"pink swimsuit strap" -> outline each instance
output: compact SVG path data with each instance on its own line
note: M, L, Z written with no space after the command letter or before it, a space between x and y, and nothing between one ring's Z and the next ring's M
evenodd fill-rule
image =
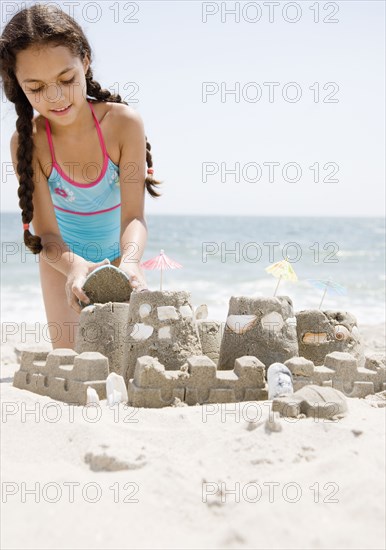
M103 152L104 158L108 157L107 150L104 141L103 136L98 119L95 113L94 108L91 102L87 98L87 103L88 103L92 112L96 127L101 147ZM54 166L58 167L55 156L53 144L52 139L50 124L47 118L45 118L45 122L47 135L53 164Z

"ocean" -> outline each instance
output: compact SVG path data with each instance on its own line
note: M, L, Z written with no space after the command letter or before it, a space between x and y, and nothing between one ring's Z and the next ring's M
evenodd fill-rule
M163 272L163 290L182 290L190 292L193 308L207 303L210 318L225 322L230 296L273 296L278 280L265 271L266 267L287 257L298 277L298 282L281 281L276 295L287 295L292 299L295 311L319 307L322 291L311 286L307 279L331 279L346 288L346 295L326 295L321 309L338 309L350 312L356 316L359 325L385 322L385 220L380 218L251 217L229 216L147 215L148 239L142 262L156 256L164 249L165 254L182 265L181 269L170 269ZM29 252L22 242L21 213L1 213L1 237L2 251L1 274L1 322L46 322L38 268L39 257ZM149 290L160 290L160 271L145 271Z

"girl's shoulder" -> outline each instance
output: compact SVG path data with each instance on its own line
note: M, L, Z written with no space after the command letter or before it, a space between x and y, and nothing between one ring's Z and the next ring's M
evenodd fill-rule
M106 102L93 100L89 100L92 104L100 125L105 119L110 125L117 124L121 115L123 114L130 115L137 112L131 107L122 103ZM46 134L45 117L39 113L33 119L33 138L38 139L42 137L46 140Z
M110 158L119 159L120 144L123 138L127 126L124 122L135 120L140 116L138 112L130 106L122 103L107 102L90 100L93 106L95 114L102 129L106 146L110 153ZM49 174L51 163L51 156L47 138L45 118L43 115L39 114L33 118L33 139L37 158L44 173ZM43 169L44 165L47 169Z
M47 138L46 123L46 117L38 113L32 120L33 131L32 136L37 156L38 159L41 165L47 164L46 161L51 159ZM113 124L116 117L106 116L116 111L115 104L99 101L91 100L99 124L103 123L104 130L114 130Z

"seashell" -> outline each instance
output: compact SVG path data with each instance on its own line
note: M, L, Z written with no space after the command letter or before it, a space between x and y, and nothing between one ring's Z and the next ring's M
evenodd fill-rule
M285 322L289 325L297 326L295 325L297 325L297 318L295 317L288 317Z
M233 332L237 334L244 334L249 330L256 324L257 320L257 315L228 315L226 323L227 327Z
M99 406L99 397L95 389L88 385L86 393L87 397L87 405L92 404L98 404Z
M189 317L193 317L193 313L191 307L188 305L183 305L185 306L180 306L179 309L181 316L185 318Z
M158 319L161 320L178 319L178 314L174 306L159 306L161 307L157 307L157 309Z
M171 327L169 326L164 326L158 329L158 337L161 339L171 338Z
M136 323L133 328L133 330L129 336L137 340L144 340L148 338L152 335L154 329L152 326L141 323Z
M205 304L201 304L203 305L198 306L195 311L195 318L198 319L207 319L208 315L208 306Z
M349 338L350 334L349 330L344 326L342 325L336 325L334 328L335 335L335 339L341 341L346 340Z
M151 310L152 309L150 304L144 303L140 305L139 310L139 314L141 318L145 318L146 317L150 314Z
M281 363L276 362L270 365L267 372L268 390L268 399L273 399L280 396L291 395L293 392L292 374L288 367Z
M323 333L312 332L308 332L303 335L302 342L306 344L317 344L326 343L327 341L327 333L323 332Z
M108 406L112 407L113 406L116 404L119 404L122 400L122 396L121 392L117 391L118 390L113 389L111 393L107 396L107 402Z
M264 330L272 331L276 333L281 331L284 324L284 322L283 318L281 314L277 312L270 312L262 317L261 322L262 326Z
M124 380L122 376L118 375L117 373L111 372L108 376L106 380L106 392L108 405L112 406L116 403L122 402L122 401L126 403L128 401L128 397L126 385Z

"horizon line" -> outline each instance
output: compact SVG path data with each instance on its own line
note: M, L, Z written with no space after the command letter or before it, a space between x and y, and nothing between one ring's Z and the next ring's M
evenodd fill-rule
M382 218L386 219L386 214L363 215L355 214L332 214L328 215L324 214L306 215L296 214L292 215L282 214L251 214L229 213L209 213L203 214L195 212L191 213L148 213L145 215L154 216L170 216L181 217L186 216L199 217L253 217L266 218L270 217L295 218ZM0 211L0 214L14 214L21 213L21 209L19 210L8 210Z

